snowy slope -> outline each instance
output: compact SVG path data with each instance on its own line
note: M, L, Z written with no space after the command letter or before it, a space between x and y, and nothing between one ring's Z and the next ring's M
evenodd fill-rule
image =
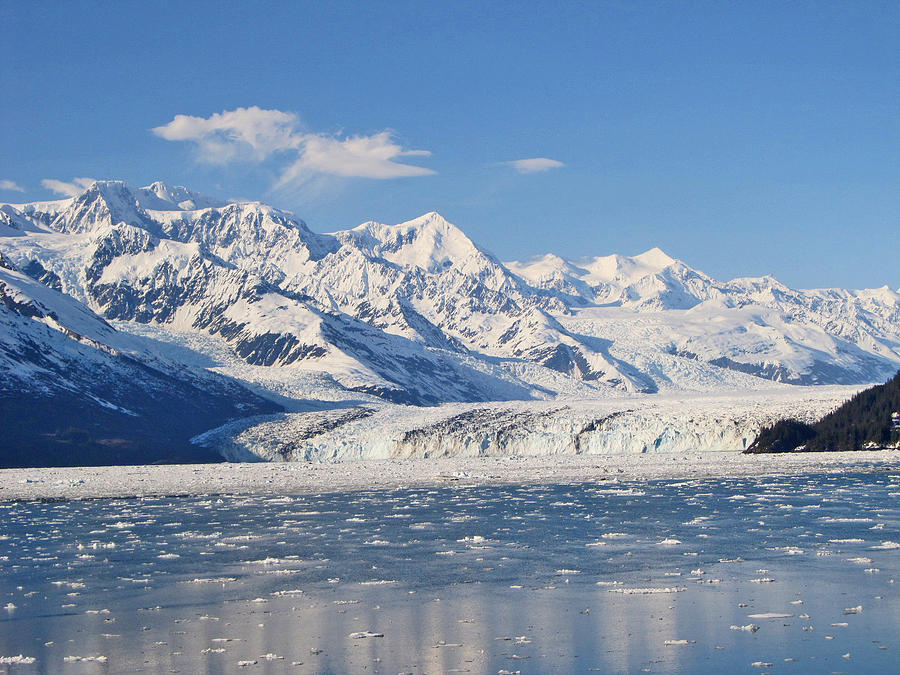
M163 356L150 341L119 332L79 302L19 272L8 260L0 256L0 416L4 421L4 442L0 448L0 466L145 462L163 458L209 459L187 443L191 435L227 420L275 410L274 406L236 382L200 369L190 369Z

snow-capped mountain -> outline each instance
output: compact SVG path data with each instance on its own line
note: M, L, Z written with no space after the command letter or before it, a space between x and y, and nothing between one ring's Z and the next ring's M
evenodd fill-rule
M611 340L613 350L640 369L651 368L664 380L672 370L663 366L661 352L774 380L796 384L858 383L883 380L897 369L900 358L900 292L887 288L857 291L838 289L794 290L769 277L741 278L721 283L654 248L633 258L615 255L572 262L552 255L523 263L507 263L508 267L535 287L557 295L573 310L560 320L569 331Z
M28 276L81 302L106 319L124 322L120 327L143 325L165 332L224 340L234 358L249 366L267 368L282 381L322 376L345 391L413 404L566 397L595 398L643 392L758 388L770 380L797 384L860 383L883 380L900 367L900 293L887 288L863 291L790 289L769 277L720 282L656 249L634 257L614 255L572 262L550 254L535 261L502 263L435 212L395 226L372 222L331 234L316 234L291 214L256 202L227 203L158 182L141 189L105 180L73 199L0 207L0 252Z

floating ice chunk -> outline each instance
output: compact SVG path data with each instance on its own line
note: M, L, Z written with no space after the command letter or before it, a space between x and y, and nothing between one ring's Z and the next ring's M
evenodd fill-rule
M845 615L849 615L862 613L863 609L862 605L859 605L855 607L845 608L843 612Z
M376 632L366 631L352 632L348 637L352 639L379 638L383 638L385 634Z
M789 613L768 612L766 613L761 613L749 614L747 618L756 619L778 619L791 618L796 615Z
M862 556L858 556L860 557L847 558L846 561L858 564L870 564L873 562L870 558Z
M690 645L696 643L696 640L676 639L671 640L665 640L664 643L665 646L685 646Z
M105 663L108 661L108 657L104 655L92 656L73 656L67 656L63 659L65 663L83 662L88 662Z
M6 665L21 664L32 664L36 661L35 657L27 657L21 654L14 656L0 656L0 664Z
M900 549L900 543L891 541L884 541L880 544L871 546L870 549L875 550L887 550Z
M750 582L755 583L773 583L776 581L772 578L767 577L763 577L761 578L751 579Z
M672 538L666 538L656 543L657 545L668 546L680 545L682 542L679 540Z
M660 594L675 593L684 591L685 587L659 587L655 588L615 588L609 589L609 592L616 593L620 593L626 595L639 595Z
M371 580L369 581L363 581L359 582L359 585L370 586L387 585L399 583L395 580Z
M758 668L771 668L774 664L771 662L756 661L751 663L751 667Z
M761 627L753 623L745 625L731 625L729 630L738 631L743 631L753 633L757 632Z

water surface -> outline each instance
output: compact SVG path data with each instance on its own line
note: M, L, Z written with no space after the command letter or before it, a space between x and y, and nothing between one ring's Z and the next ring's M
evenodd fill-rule
M894 580L900 576L900 477L887 473L647 482L612 481L573 485L449 487L277 497L199 497L0 504L0 656L30 656L34 664L0 665L0 672L296 672L300 673L575 672L896 672L900 642L900 600Z

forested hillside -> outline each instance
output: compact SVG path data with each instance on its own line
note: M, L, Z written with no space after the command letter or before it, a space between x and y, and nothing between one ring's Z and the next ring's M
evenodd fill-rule
M900 372L886 383L863 391L812 426L793 419L782 420L764 429L746 452L753 453L803 451L841 451L874 448L897 447L900 442L900 432L892 430L891 416L894 411L900 411Z

